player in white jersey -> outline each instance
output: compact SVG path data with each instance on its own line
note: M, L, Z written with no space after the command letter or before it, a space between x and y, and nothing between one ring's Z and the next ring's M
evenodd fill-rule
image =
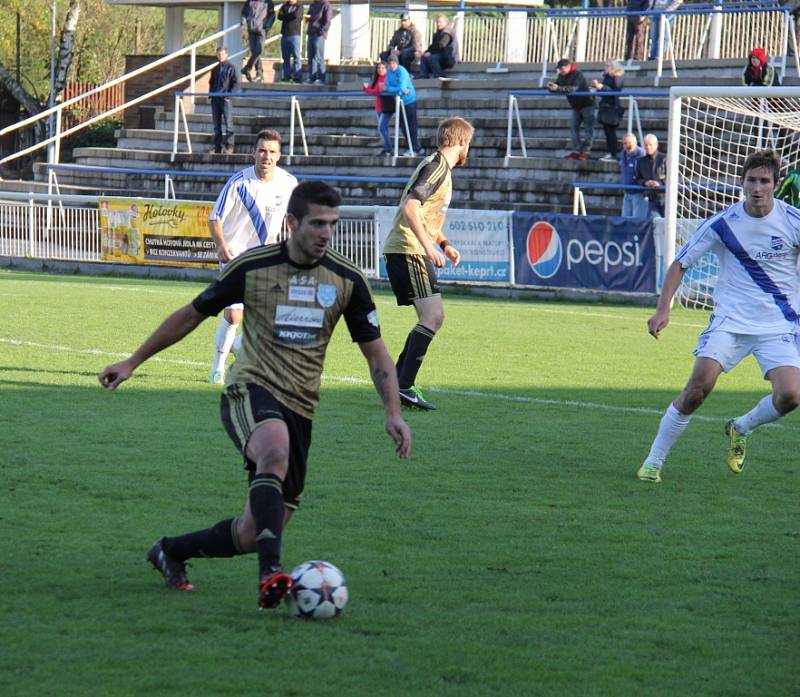
M751 153L743 165L742 180L744 199L702 224L694 235L681 249L667 272L656 312L648 321L648 330L655 339L668 324L671 300L687 270L708 252L715 252L720 262L720 273L714 294L714 309L706 329L700 334L694 354L697 358L687 385L665 412L649 454L636 474L640 480L659 483L665 458L688 424L692 414L712 391L720 374L729 371L750 354L754 355L764 376L772 384L772 392L757 403L748 413L724 424L729 439L727 462L733 473L740 473L744 466L746 439L756 427L776 420L796 408L800 402L800 351L798 347L800 280L798 276L798 256L800 252L800 212L773 197L780 180L780 160L770 151Z
M256 246L275 243L280 235L290 196L298 182L295 177L277 166L281 153L281 138L279 132L272 130L262 130L257 136L254 152L254 166L241 171L230 178L220 193L209 218L209 229L216 245L221 267L246 250ZM215 339L215 353L209 380L213 384L224 384L225 362L234 344L237 328L242 319L243 305L235 304L225 309L217 328Z

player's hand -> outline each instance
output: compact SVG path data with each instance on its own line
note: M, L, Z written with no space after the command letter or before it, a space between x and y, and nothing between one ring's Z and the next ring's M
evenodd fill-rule
M411 433L410 429L404 420L400 416L387 418L386 424L386 431L396 445L396 451L400 458L407 459L409 456L411 448Z
M103 387L110 390L116 389L119 385L130 377L133 372L133 368L127 360L119 363L107 366L98 376L98 380Z
M460 261L460 252L453 246L448 244L444 250L444 255L451 261L453 268L457 267Z
M235 256L228 245L223 242L222 245L217 246L216 254L218 258L221 262L226 263L232 260Z
M442 252L431 246L426 250L427 256L434 265L435 267L440 268L444 267L445 263L445 258Z
M669 324L669 313L667 312L658 311L647 321L648 331L654 338L658 339L660 332Z

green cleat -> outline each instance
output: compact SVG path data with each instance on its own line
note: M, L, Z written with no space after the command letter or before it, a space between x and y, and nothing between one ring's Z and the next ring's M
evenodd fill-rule
M734 419L729 419L725 425L725 432L729 437L729 443L727 453L727 463L732 472L738 474L742 472L744 468L744 462L746 454L746 449L747 435L742 434L737 431L734 425Z
M643 464L637 472L637 478L642 481L657 483L661 483L660 468L653 464Z
M209 378L209 383L215 385L225 385L225 375L223 371L211 371Z
M420 389L415 386L413 386L407 389L399 389L400 402L403 405L423 410L435 410L436 406L425 399Z

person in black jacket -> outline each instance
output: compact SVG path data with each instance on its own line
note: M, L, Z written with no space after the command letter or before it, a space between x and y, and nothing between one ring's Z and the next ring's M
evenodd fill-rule
M244 77L249 81L253 80L251 70L255 65L256 79L260 81L264 78L260 58L262 53L265 39L275 20L274 4L272 0L247 0L243 6L241 16L241 25L247 29L250 54L248 61L243 70Z
M589 93L589 86L587 81L576 65L565 59L561 59L557 64L558 76L554 82L549 82L546 86L549 91L566 93L568 102L572 110L572 119L571 130L573 149L565 158L585 161L589 159L589 153L591 149L595 119L595 108L594 97L588 94L571 95L575 92L582 93Z
M664 208L663 187L666 182L666 155L657 151L659 139L653 134L647 134L643 140L645 156L638 159L636 163L636 179L638 184L649 189L645 194L648 204L648 211L651 216L657 215L664 218Z
M302 82L301 30L301 24L303 16L303 7L299 0L287 0L279 9L277 18L282 22L281 29L281 51L283 62L283 77L282 82L288 82L293 81L298 83Z
M616 130L621 120L624 111L619 95L603 95L602 92L622 92L624 71L617 60L608 59L605 64L605 68L601 81L593 80L593 88L601 93L597 115L597 119L603 127L606 139L608 153L600 159L604 161L616 162L618 159L619 147Z
M324 84L326 71L324 55L325 51L325 42L333 17L333 8L328 0L312 0L309 10L307 37L308 83Z
M214 134L214 143L211 153L217 153L234 154L234 135L232 119L232 107L230 98L221 96L210 97ZM210 93L227 93L237 91L239 80L235 67L228 62L228 53L226 47L219 47L216 51L218 65L213 68L210 74Z
M380 61L387 62L391 54L397 56L400 65L410 72L414 63L422 54L420 33L413 24L409 13L402 13L401 18L401 27L393 35L389 42L387 50L380 53Z
M431 76L439 78L444 78L444 71L452 68L459 60L458 42L454 30L450 25L447 17L441 15L436 18L437 31L433 35L430 46L421 58L420 69L420 78L426 78Z

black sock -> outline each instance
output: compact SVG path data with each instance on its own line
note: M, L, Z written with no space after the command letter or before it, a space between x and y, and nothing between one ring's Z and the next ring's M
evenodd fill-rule
M280 566L280 555L281 537L284 514L284 503L282 491L282 480L273 474L256 474L251 480L249 488L249 503L255 526L257 549L259 561L259 571L262 578L270 573L275 568Z
M165 538L163 543L164 551L170 556L180 561L196 557L230 557L244 553L239 549L236 534L236 518L231 518L220 521L213 527L174 537Z
M404 348L398 361L398 380L400 389L407 389L414 385L416 377L429 346L436 333L421 324L417 324L409 334Z

